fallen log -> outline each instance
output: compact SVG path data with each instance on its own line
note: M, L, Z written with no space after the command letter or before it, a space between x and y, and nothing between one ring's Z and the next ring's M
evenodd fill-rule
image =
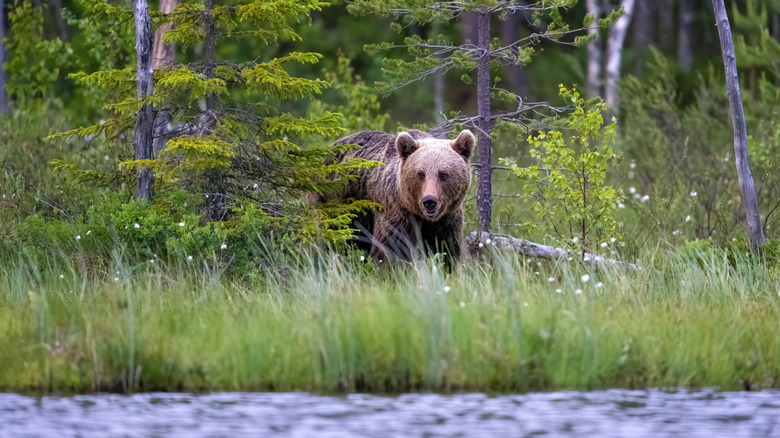
M479 232L473 230L467 238L466 241L469 253L473 255L478 254L481 249L489 245L501 250L508 250L516 252L521 255L544 259L557 260L563 259L565 260L582 259L583 262L594 267L599 267L606 264L623 266L636 271L642 268L634 264L587 253L583 255L569 250L540 244L508 235L482 233L482 239Z

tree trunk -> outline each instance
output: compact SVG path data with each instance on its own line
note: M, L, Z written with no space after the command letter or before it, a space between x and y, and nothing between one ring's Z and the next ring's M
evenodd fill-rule
M719 35L726 78L726 86L732 118L734 136L735 160L743 205L745 209L751 247L756 248L764 243L764 237L752 173L750 167L747 146L747 136L746 125L741 98L734 48L728 18L723 0L712 0Z
M633 21L633 45L635 57L635 75L640 78L642 77L644 68L645 54L654 37L655 21L655 3L641 0L636 4L635 13L635 18Z
M163 66L169 66L173 64L175 59L175 55L174 46L163 42L163 37L165 33L173 28L172 24L166 24L156 28L154 39L152 66L155 70ZM155 155L165 148L166 140L166 127L169 121L169 115L167 110L160 109L157 114L154 121L155 131L153 144L153 148ZM159 12L169 14L179 5L179 0L160 0Z
M531 100L530 91L528 84L528 80L525 69L523 65L514 63L506 66L506 70L512 92L526 100ZM516 42L518 38L517 32L523 18L523 14L519 12L509 14L501 24L501 33L502 45L508 46ZM518 56L518 47L513 45L510 50L513 56Z
M674 49L673 45L674 27L674 15L673 0L655 0L657 3L657 22L658 26L657 33L659 46L664 53L669 53ZM649 1L647 0L639 0L642 1Z
M590 97L596 97L601 95L601 73L602 51L602 42L599 37L588 45L587 52L588 56L587 71L586 94ZM601 13L601 0L586 0L587 13L595 17L588 30L588 34L591 35L599 33L599 26L598 24Z
M628 27L632 19L635 0L622 0L621 5L624 10L624 15L619 18L610 29L607 45L606 76L605 93L605 100L607 107L613 115L619 114L619 100L618 81L620 77L621 65L623 46Z
M5 74L3 65L5 61L5 47L4 42L5 30L4 25L5 21L5 9L4 0L0 0L0 116L6 115L7 111L7 107L5 85Z
M433 118L437 124L444 122L447 118L444 114L444 102L445 76L443 72L434 75L433 80L434 102ZM437 20L432 23L432 32L435 34L440 34L442 30L441 22Z
M61 41L65 42L69 40L67 25L62 15L62 0L49 0L48 3L50 12L53 20L57 29L58 35Z
M490 79L490 13L483 7L478 13L478 46L481 52L477 62L478 77L477 82L478 117L478 153L479 159L477 201L477 208L481 231L489 232L492 216L492 188L491 175L492 171L491 154L491 136Z
M680 0L679 19L679 26L677 52L678 67L681 71L686 72L690 71L693 66L693 32L694 10L694 4L693 0Z
M136 76L138 100L151 95L153 90L152 75L152 29L151 22L148 12L148 4L146 0L133 0L136 31L137 72ZM134 133L134 160L153 160L153 144L154 116L152 106L147 104L138 110ZM152 169L141 165L137 170L137 186L136 199L151 201L154 178Z
M476 44L478 37L478 18L479 14L475 12L467 12L462 14L461 21L461 44Z
M525 256L553 260L573 260L575 256L584 263L597 268L605 266L622 266L635 271L641 270L642 268L634 264L606 258L605 257L583 252L581 255L565 249L553 247L528 241L529 240L521 239L508 235L503 235L491 234L488 236L481 236L475 231L466 237L466 244L468 251L471 255L476 255L480 253L482 248L491 245L498 249L512 251Z
M215 24L212 12L213 6L213 0L206 0L204 14L205 50L205 69L204 74L209 79L214 79L214 70L216 62L215 57ZM215 112L216 96L212 93L206 96L206 110L203 122L202 130L207 133L211 131L210 126Z

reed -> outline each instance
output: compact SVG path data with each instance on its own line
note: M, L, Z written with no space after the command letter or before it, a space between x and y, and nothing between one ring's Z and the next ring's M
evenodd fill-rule
M331 253L301 254L285 266L266 270L251 280L222 277L212 263L181 260L129 263L118 250L103 271L81 272L77 261L53 253L44 265L19 257L0 266L0 390L79 393L106 391L197 391L252 390L337 392L464 391L509 392L566 389L715 386L723 389L780 387L780 283L775 272L750 255L725 256L717 249L658 254L640 261L650 268L635 272L613 267L595 271L576 263L541 264L502 253L466 262L451 274L429 259L392 273L379 273L354 258Z

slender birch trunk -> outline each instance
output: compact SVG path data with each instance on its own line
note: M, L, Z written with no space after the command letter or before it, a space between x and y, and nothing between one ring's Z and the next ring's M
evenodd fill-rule
M621 3L624 13L614 24L610 30L607 45L605 100L607 107L613 115L619 114L619 98L618 81L620 76L623 46L626 34L633 15L635 0L622 0Z
M152 73L152 26L148 11L148 4L146 0L133 0L136 34L137 70L136 78L137 86L137 95L139 100L151 95L153 90ZM153 160L153 145L154 117L152 105L146 104L138 112L134 132L134 160ZM136 199L151 201L154 181L153 169L142 166L137 168L137 184Z
M728 17L723 0L712 0L720 41L726 79L726 87L732 118L736 167L741 191L742 202L745 209L751 247L755 249L764 243L764 237L752 173L749 164L746 123L742 104L734 49Z
M478 150L479 160L477 198L477 209L481 232L489 232L492 218L492 186L491 175L492 171L491 154L492 147L490 134L492 129L491 122L490 93L490 13L483 8L478 13L478 47L481 52L477 62L477 90L478 112Z
M597 38L588 45L587 52L588 57L587 68L586 94L590 97L596 97L601 95L601 78L602 46L603 44L600 38ZM588 30L588 35L598 34L599 30L598 20L601 14L601 0L587 0L586 5L587 13L595 17Z

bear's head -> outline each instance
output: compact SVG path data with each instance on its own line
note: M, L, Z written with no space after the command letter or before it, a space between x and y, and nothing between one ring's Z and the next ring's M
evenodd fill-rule
M453 140L443 140L431 138L415 139L407 132L402 132L396 135L396 148L402 161L399 170L399 193L403 206L412 213L428 221L435 222L443 216L461 207L471 181L471 168L469 163L475 143L475 137L470 131L464 130Z

